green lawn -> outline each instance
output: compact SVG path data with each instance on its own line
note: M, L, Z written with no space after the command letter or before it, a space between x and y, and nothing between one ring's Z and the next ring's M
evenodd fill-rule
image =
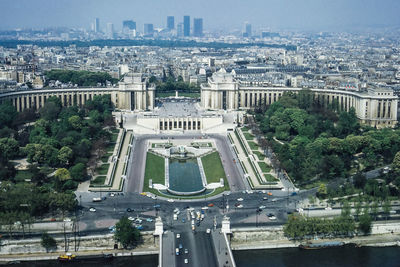
M255 142L249 141L248 142L248 143L250 147L251 150L258 150L258 146Z
M110 141L111 143L115 143L116 142L118 137L118 133L112 133L111 136L111 140Z
M254 135L251 134L247 132L243 132L243 134L246 140L253 140L254 139Z
M257 155L259 160L264 160L265 158L265 156L262 152L258 151L253 151L253 154Z
M242 132L248 132L249 130L249 128L245 126L241 128Z
M212 183L219 182L221 178L225 178L225 174L220 157L219 156L218 152L214 152L201 158L205 174L207 178L207 183Z
M28 170L20 170L16 172L15 178L16 182L23 182L27 179L31 179L32 177L32 173Z
M279 180L273 176L269 174L264 174L264 176L268 182L275 182Z
M101 160L103 163L107 163L108 159L112 154L111 152L107 152L102 158L101 156Z
M90 184L95 186L98 185L104 185L104 184L106 177L107 176L97 176L94 180L90 182Z
M100 167L96 168L95 172L100 175L106 175L108 171L108 169L110 165L111 164L106 163L108 164L102 164Z
M267 173L271 171L271 167L267 164L264 162L258 162L259 166L261 169L263 173Z
M147 188L148 186L149 179L152 179L153 185L154 183L161 184L165 184L165 160L164 158L148 152L147 155L146 160L145 175L145 179L144 184Z

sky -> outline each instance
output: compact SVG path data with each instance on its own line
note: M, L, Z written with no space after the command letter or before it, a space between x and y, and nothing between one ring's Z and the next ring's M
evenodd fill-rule
M194 17L203 18L204 30L216 30L220 29L229 30L237 29L241 30L245 21L250 22L255 30L259 29L282 30L286 29L330 31L350 30L354 28L363 28L373 26L400 26L400 0L0 0L0 30L6 30L20 28L67 27L88 28L97 16L100 20L100 27L104 29L108 22L113 23L116 30L122 28L122 21L128 19L136 21L139 29L143 30L143 23L153 23L155 27L166 27L166 16L175 16L175 24L183 21L183 15L191 15L191 25Z

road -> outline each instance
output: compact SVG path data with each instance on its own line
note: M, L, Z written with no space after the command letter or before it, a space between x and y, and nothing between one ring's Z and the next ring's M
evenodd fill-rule
M172 203L157 198L153 199L136 193L123 193L125 195L107 196L107 199L101 202L92 202L93 197L100 197L99 193L81 193L80 202L82 207L79 211L78 215L81 222L80 231L94 231L105 230L112 225L123 216L139 217L143 219L154 219L158 214L162 217L165 229L176 231L187 225L187 219L184 224L180 214L178 222L172 220L173 209L177 208L183 212L189 207L199 210L204 207L212 203L214 206L209 208L206 215L213 218L216 217L218 223L220 223L224 215L230 216L232 227L260 226L282 224L287 220L287 211L291 212L298 207L298 203L307 198L310 194L314 194L315 190L308 191L300 192L294 196L290 196L287 191L270 191L273 195L269 196L265 193L254 193L250 194L241 192L233 192L230 194L217 197L211 200L200 199L196 200L180 201L176 201ZM145 230L150 230L154 229L154 222L147 222L144 220L142 224ZM277 218L276 220L271 220L265 216L269 213L273 213ZM256 210L262 205L266 206L261 213L256 214ZM234 206L238 203L243 204L242 209ZM89 212L90 207L96 208L96 212ZM156 204L161 206L157 209L153 208ZM133 211L127 212L128 207ZM243 201L238 201L239 198L243 198ZM264 197L268 197L268 200L264 200Z

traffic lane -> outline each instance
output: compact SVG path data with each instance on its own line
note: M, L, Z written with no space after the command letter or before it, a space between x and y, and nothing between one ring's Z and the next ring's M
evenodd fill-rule
M198 267L211 266L218 266L216 260L214 248L210 235L204 232L195 231L195 232L190 231L181 233L181 240L183 248L183 253L185 248L187 248L189 252L188 254L183 254L176 258L180 258L177 261L177 266L193 266ZM188 265L184 263L184 259L188 259Z
M216 141L217 148L220 153L226 175L231 189L231 191L239 191L247 188L246 187L243 181L243 176L239 171L237 163L237 158L234 162L234 156L229 146L227 138L222 136L214 136L213 134L212 139L213 137Z
M135 142L135 144L129 161L130 167L131 165L128 175L127 179L127 183L125 191L130 192L141 192L143 187L144 170L146 155L145 151L146 147L146 143L147 139L142 137L138 137Z

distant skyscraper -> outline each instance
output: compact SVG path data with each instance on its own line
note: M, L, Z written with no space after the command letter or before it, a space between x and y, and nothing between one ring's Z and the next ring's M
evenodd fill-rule
M203 34L203 19L201 18L194 18L193 23L193 35L196 37L201 37Z
M244 28L243 37L251 37L252 35L252 28L250 23L246 22L245 23Z
M107 29L106 34L108 39L113 39L114 37L114 30L113 23L107 23Z
M153 24L144 24L144 35L147 36L151 36L153 35L154 27L153 29Z
M99 18L95 18L94 27L94 32L96 32L96 33L100 32L100 23Z
M183 23L178 23L177 26L177 37L182 37L183 35Z
M183 27L183 35L186 37L190 36L190 16L184 16Z
M132 20L127 20L123 21L123 28L125 28L129 30L136 30L136 22Z
M175 28L174 21L174 16L167 16L167 29L169 30L173 30Z

